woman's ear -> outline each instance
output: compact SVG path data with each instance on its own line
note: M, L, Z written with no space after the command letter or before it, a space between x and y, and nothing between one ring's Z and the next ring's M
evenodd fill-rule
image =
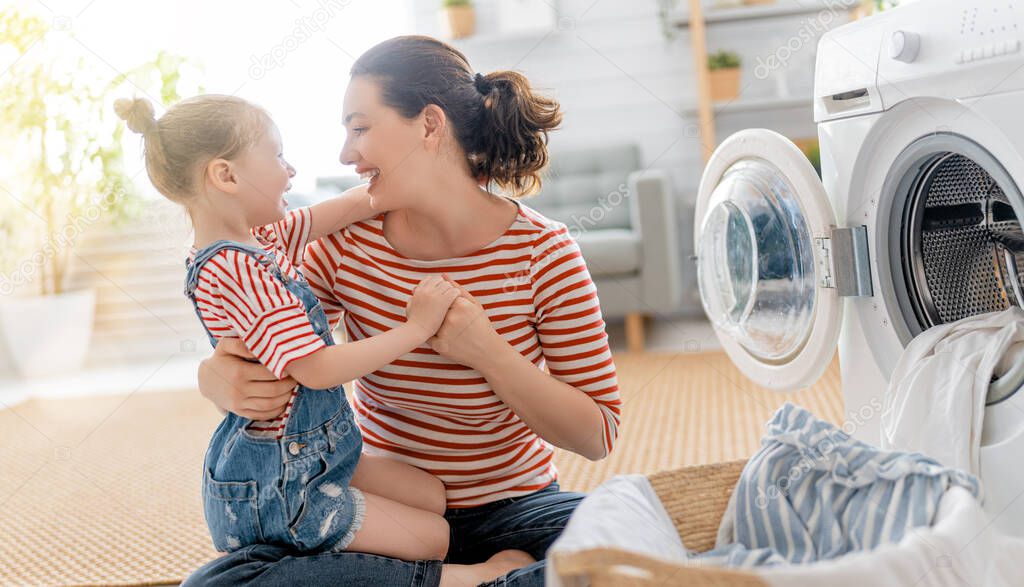
M422 113L424 128L424 139L428 144L436 149L441 143L447 129L447 119L444 110L435 104L429 104L424 109Z
M207 166L205 175L207 182L216 189L222 192L233 194L238 192L239 182L230 162L222 158L212 160Z

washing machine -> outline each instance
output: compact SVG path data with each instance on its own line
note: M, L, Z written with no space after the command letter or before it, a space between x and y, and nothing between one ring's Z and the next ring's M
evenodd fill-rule
M889 376L908 341L931 326L1024 303L1024 195L1024 56L1021 45L1024 2L922 0L830 30L819 39L814 84L814 112L821 152L820 179L802 151L784 136L765 129L748 129L730 136L715 150L704 171L696 203L695 246L702 303L727 354L746 376L769 389L796 390L815 383L838 352L846 419L842 429L860 439L879 444L881 414ZM1024 394L1020 369L993 382L986 401L980 475L985 490L985 507L999 529L1024 536Z

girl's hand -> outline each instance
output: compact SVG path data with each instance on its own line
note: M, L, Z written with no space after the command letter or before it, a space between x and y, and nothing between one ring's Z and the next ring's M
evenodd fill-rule
M383 211L374 209L371 202L372 198L368 193L368 184L362 184L344 191L339 195L325 200L312 206L311 211L312 224L308 238L309 241L314 241L341 230L350 224L375 217Z
M200 363L198 378L200 393L218 407L222 413L231 412L241 417L256 420L271 420L284 412L296 382L289 377L279 380L260 363L251 361L255 358L238 338L221 338L213 355Z
M434 351L458 363L478 369L484 360L505 341L493 328L482 304L463 287L445 275L446 280L459 291L459 296L451 306L435 336L427 341Z
M424 340L437 332L453 302L459 297L460 291L443 278L438 276L431 276L423 280L414 288L413 293L407 305L407 324L420 329L424 336Z
M341 193L338 198L350 202L354 209L359 212L362 217L354 219L353 222L374 217L380 213L371 205L373 198L369 194L368 189L369 183L364 183L348 189Z

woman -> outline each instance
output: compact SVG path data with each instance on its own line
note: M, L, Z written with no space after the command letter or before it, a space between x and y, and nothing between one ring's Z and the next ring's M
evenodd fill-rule
M518 548L539 561L500 578L494 584L543 585L543 554L562 530L582 494L559 492L552 456L552 444L595 460L607 456L616 438L620 404L616 377L595 290L579 250L566 229L525 206L480 188L492 182L515 195L537 190L547 158L547 135L562 119L555 101L533 94L525 78L511 71L476 76L461 53L438 40L416 36L395 38L375 46L355 62L343 109L348 136L340 160L368 178L370 196L382 216L355 224L310 246L304 272L333 323L343 318L349 341L365 338L402 322L411 287L427 275L445 274L463 290L436 336L426 346L355 382L354 405L368 457L400 460L427 470L445 482L452 538L447 563L479 564L501 550ZM356 553L296 557L280 548L266 545L240 550L207 564L189 579L196 584L293 581L298 577L371 584L438 585L442 561L407 562ZM241 360L250 355L238 341L224 340L199 370L201 392L221 408L252 419L271 418L282 410L294 381L276 381L264 368Z

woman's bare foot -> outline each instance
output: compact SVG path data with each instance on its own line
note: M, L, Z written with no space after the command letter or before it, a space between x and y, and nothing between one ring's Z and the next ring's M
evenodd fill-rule
M496 576L501 576L513 570L533 564L537 561L529 554L524 551L511 549L499 552L494 555L483 564L494 564L496 568L503 569Z
M524 551L514 550L505 550L494 555L485 562L473 565L467 565L447 564L443 566L440 585L444 587L474 587L480 584L500 577L516 569L524 567L536 562L534 558Z

